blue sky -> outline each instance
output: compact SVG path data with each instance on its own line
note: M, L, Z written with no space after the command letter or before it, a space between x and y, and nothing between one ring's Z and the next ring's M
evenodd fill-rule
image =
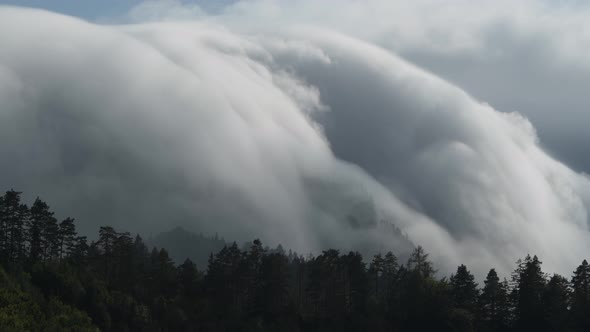
M134 6L142 2L142 0L92 0L88 1L72 0L0 0L0 4L6 4L10 5L32 7L45 9L66 14L85 18L91 20L103 17L116 16L120 15L126 12Z
M0 4L40 8L69 15L80 17L89 20L94 20L111 17L119 17L125 14L133 7L145 0L0 0ZM213 10L217 7L233 2L232 0L183 0L182 3L195 3L207 10Z
M105 18L119 17L127 13L133 7L145 1L146 0L0 0L0 4L39 8L74 16L80 17L89 20L99 20ZM179 0L183 3L188 3L197 4L206 11L213 12L217 9L237 0ZM588 3L580 0L564 0L558 4L579 6ZM540 0L548 5L556 5L554 1Z

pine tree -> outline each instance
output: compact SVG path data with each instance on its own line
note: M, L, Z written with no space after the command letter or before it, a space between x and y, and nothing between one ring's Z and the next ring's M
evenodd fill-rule
M549 330L554 331L559 331L564 329L564 327L568 325L570 298L571 293L569 281L565 278L557 274L554 274L547 283L543 299L544 314L548 323Z
M583 260L582 264L577 267L572 278L572 286L573 290L571 306L571 312L573 324L577 331L586 331L590 330L590 264L585 260Z
M117 233L113 227L107 226L102 226L99 230L99 239L97 242L97 244L102 250L103 255L112 256L116 239L117 239Z
M12 254L10 239L9 241L11 231L11 225L14 224L16 219L18 219L18 209L20 202L20 193L11 190L6 192L4 196L0 198L0 261L9 261Z
M58 256L61 261L64 257L70 256L75 249L75 242L77 234L73 218L67 218L59 224L58 236L59 246L59 251Z
M262 261L267 252L259 239L253 241L248 250L243 252L243 256L238 274L240 275L239 286L241 295L239 295L241 303L240 306L250 313L260 312L261 308L257 300L257 293L261 287L260 272Z
M7 210L4 195L0 199L0 262L8 261L8 255L6 243L7 221L8 217L7 216Z
M516 320L517 328L524 330L543 330L546 326L542 302L542 298L545 290L546 281L546 277L541 268L542 263L535 255L531 258L529 254L521 263L515 272L515 280L516 287L514 290L514 294L516 302Z
M132 261L131 265L133 266L133 274L132 278L135 280L142 280L149 277L147 273L150 262L150 257L148 247L138 233L133 241L132 256ZM136 293L141 293L139 294L145 295L145 289L141 289L140 285L135 284L133 287Z
M449 308L449 286L446 280L436 280L434 276L436 272L433 267L432 263L428 259L428 255L422 247L418 246L412 253L409 258L405 269L400 269L399 298L396 310L399 311L398 316L401 321L402 329L416 331L430 331L436 329L436 326L443 323L442 320L446 315Z
M457 269L456 274L450 276L451 292L454 306L457 308L466 310L474 313L479 293L477 287L474 276L468 271L465 265L460 265Z
M177 278L176 269L172 260L166 250L162 248L158 251L155 273L154 277L159 289L159 293L163 295L166 298L173 298L177 294L176 283Z
M399 267L397 257L390 251L386 253L386 254L383 261L383 274L387 276L393 276L396 274Z
M75 265L80 266L85 266L87 262L87 258L89 249L89 245L87 243L87 236L79 236L74 239L74 245L72 249L69 253L69 258L71 262Z
M341 256L342 265L344 270L343 273L344 301L346 313L364 313L366 300L368 295L368 291L366 266L360 253L356 252L349 252L349 254ZM381 266L385 271L385 263ZM381 277L383 278L384 274Z
M379 290L379 285L381 277L383 273L384 267L384 261L382 256L381 253L377 253L379 254L374 255L373 259L369 266L369 273L374 283L374 294L377 299L380 295Z
M407 269L410 271L414 271L420 274L421 277L425 278L429 278L433 277L436 272L433 267L432 263L428 259L429 254L425 253L424 249L420 246L417 246L411 254L408 260L407 265Z
M114 287L118 289L128 289L134 286L134 272L133 255L134 253L133 240L129 232L115 232L116 236L113 243L112 252L112 260L111 264Z
M491 269L484 281L484 286L478 300L478 309L477 313L478 317L478 325L482 331L503 331L508 330L510 313L510 304L508 290L508 281L501 282L495 270L496 269Z
M384 295L385 300L383 303L385 312L391 313L395 306L398 299L396 289L396 287L399 282L400 272L399 274L400 268L397 258L390 250L385 256L383 263L383 270L381 288Z
M235 242L229 246L225 246L216 254L211 256L209 260L208 271L206 277L207 293L213 296L212 303L215 308L225 308L228 315L232 316L240 311L240 291L239 287L240 283L240 277L239 273L242 262L243 256Z
M99 239L96 243L96 247L101 251L100 259L101 257L102 265L103 279L109 284L110 284L113 267L112 265L114 257L114 252L115 242L117 238L117 233L112 227L108 226L104 226L99 228Z
M53 216L55 214L50 211L48 205L37 197L30 210L29 231L29 257L34 262L43 259L49 259L53 249L57 247L57 222Z
M288 301L288 261L285 255L278 253L271 253L263 256L258 277L260 281L260 285L257 291L257 306L262 312L275 317L284 311Z
M178 272L179 290L181 295L189 298L195 296L196 296L199 276L196 266L191 260L187 258L178 268Z
M13 244L14 252L14 260L20 262L25 261L27 255L26 248L26 243L28 236L26 225L30 224L30 210L26 204L21 204L19 207L17 222L13 226L13 230L11 234L14 241L14 246Z
M20 203L21 193L11 190L6 192L4 196L0 197L0 261L15 261L24 257L24 248L25 232L24 225L28 215L28 209L25 205Z
M322 254L309 260L309 272L306 292L309 302L309 306L308 310L316 317L321 318L336 315L342 311L344 300L339 288L342 281L340 255L338 250L332 249L321 252Z
M45 260L54 260L58 258L59 254L59 243L60 245L59 237L59 226L56 218L48 218L41 232L42 237L42 241L44 249L44 256L43 254Z

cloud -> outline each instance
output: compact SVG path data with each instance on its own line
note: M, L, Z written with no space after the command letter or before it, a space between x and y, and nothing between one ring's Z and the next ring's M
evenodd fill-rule
M179 223L190 223L207 232L219 232L228 238L244 240L257 236L302 250L317 250L329 244L344 248L366 248L382 245L397 235L381 229L388 226L372 219L362 232L347 223L349 217L364 218L353 206L372 202L371 194L379 192L405 220L413 213L361 170L335 158L317 123L311 120L310 113L325 111L326 107L320 103L317 89L306 85L284 70L272 70L256 59L271 56L263 47L218 27L198 24L156 24L120 27L97 26L67 17L38 11L2 8L2 31L14 31L23 27L21 22L34 20L39 23L16 36L2 38L1 60L3 101L2 142L3 162L0 183L46 197L59 212L75 215L85 231L94 231L98 225L108 224L144 232L162 230ZM407 244L393 241L385 247L409 250Z
M176 0L168 0L164 1L146 1L138 5L133 7L127 15L131 21L142 22L152 21L177 20L192 20L196 18L204 17L206 14L200 6L196 4L184 4L180 1Z
M310 84L318 86L322 100L333 110L318 117L336 155L363 168L406 202L444 227L454 239L449 245L462 252L458 255L469 262L469 253L485 251L481 256L493 256L503 251L500 257L515 257L520 252L536 252L547 259L549 266L569 255L556 249L564 245L564 239L579 239L566 252L578 252L583 255L587 233L588 179L573 172L554 160L539 148L536 134L530 123L520 115L500 113L485 104L479 103L462 91L379 48L352 39L316 31L299 33L303 38L314 40L331 60L331 64L315 65L307 63L295 64L289 59L289 65ZM409 231L410 236L419 243L429 244L433 239L432 234ZM511 258L502 262L504 268L513 262Z
M346 249L408 251L412 245L390 228L393 223L415 243L425 246L444 273L465 262L480 274L492 266L507 272L515 260L529 252L541 255L548 269L566 273L584 257L590 247L587 210L590 203L590 182L541 150L532 124L518 113L501 113L453 85L355 34L295 24L280 29L267 18L249 29L236 28L257 2L237 3L220 16L191 21L166 20L149 23L116 26L96 25L52 13L6 7L0 9L0 136L0 184L46 197L59 213L72 213L88 233L104 223L144 232L159 231L180 223L242 241L256 236L304 251L333 246ZM270 14L284 9L279 6L264 4Z
M585 87L590 83L590 67L586 56L590 49L590 37L587 18L590 13L590 6L580 1L493 1L455 1L451 4L434 0L400 1L395 0L345 1L329 0L319 2L310 0L288 1L280 0L274 1L253 0L237 2L217 18L240 29L266 29L289 24L320 26L379 45L457 85L479 100L489 103L500 111L509 112L517 111L527 116L537 129L543 145L552 153L577 170L590 173L590 159L584 148L590 137L585 127L590 118L587 108L588 100Z

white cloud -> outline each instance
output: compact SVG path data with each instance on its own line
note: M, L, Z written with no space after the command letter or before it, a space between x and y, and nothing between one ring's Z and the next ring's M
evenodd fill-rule
M590 204L590 182L541 150L534 128L522 115L502 113L471 98L466 92L373 44L382 43L385 8L400 16L390 31L399 31L401 49L441 47L448 52L477 53L488 46L459 30L480 21L470 16L447 36L441 19L417 26L402 13L417 13L434 3L422 2L414 7L398 2L347 3L338 15L326 12L331 4L314 5L308 2L251 2L237 4L220 16L186 21L153 3L157 22L119 26L100 26L45 12L7 8L0 8L0 151L5 162L0 165L0 183L47 197L59 211L73 213L88 231L103 223L149 231L184 222L243 241L258 235L302 250L326 247L407 250L407 244L390 233L382 219L394 222L416 243L424 245L445 272L464 262L480 274L492 266L508 272L515 259L529 252L541 254L547 269L568 273L590 249L587 209ZM339 26L347 18L374 17L383 19L361 25ZM443 19L458 14L450 10L441 12ZM289 12L293 24L280 24ZM416 46L422 37L434 38ZM246 20L257 22L245 28Z
M196 4L185 4L178 0L150 0L133 7L127 15L130 20L138 22L174 20L192 20L196 18L204 17L207 14Z

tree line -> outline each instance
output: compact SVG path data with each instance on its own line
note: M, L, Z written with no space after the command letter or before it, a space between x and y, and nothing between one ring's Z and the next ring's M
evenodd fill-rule
M10 189L0 199L0 331L362 331L590 331L590 266L585 259L568 277L543 273L538 257L528 255L517 263L510 278L501 278L492 268L480 286L465 265L460 265L450 277L440 277L423 248L418 245L405 262L400 262L394 253L376 254L368 262L357 252L342 253L333 249L305 257L279 247L271 250L257 239L241 247L234 242L211 254L207 266L201 270L188 259L176 266L164 248L148 248L140 236L118 231L108 226L100 227L97 240L89 242L86 237L77 235L74 219L57 220L47 204L37 197L30 207L21 202L21 193Z

